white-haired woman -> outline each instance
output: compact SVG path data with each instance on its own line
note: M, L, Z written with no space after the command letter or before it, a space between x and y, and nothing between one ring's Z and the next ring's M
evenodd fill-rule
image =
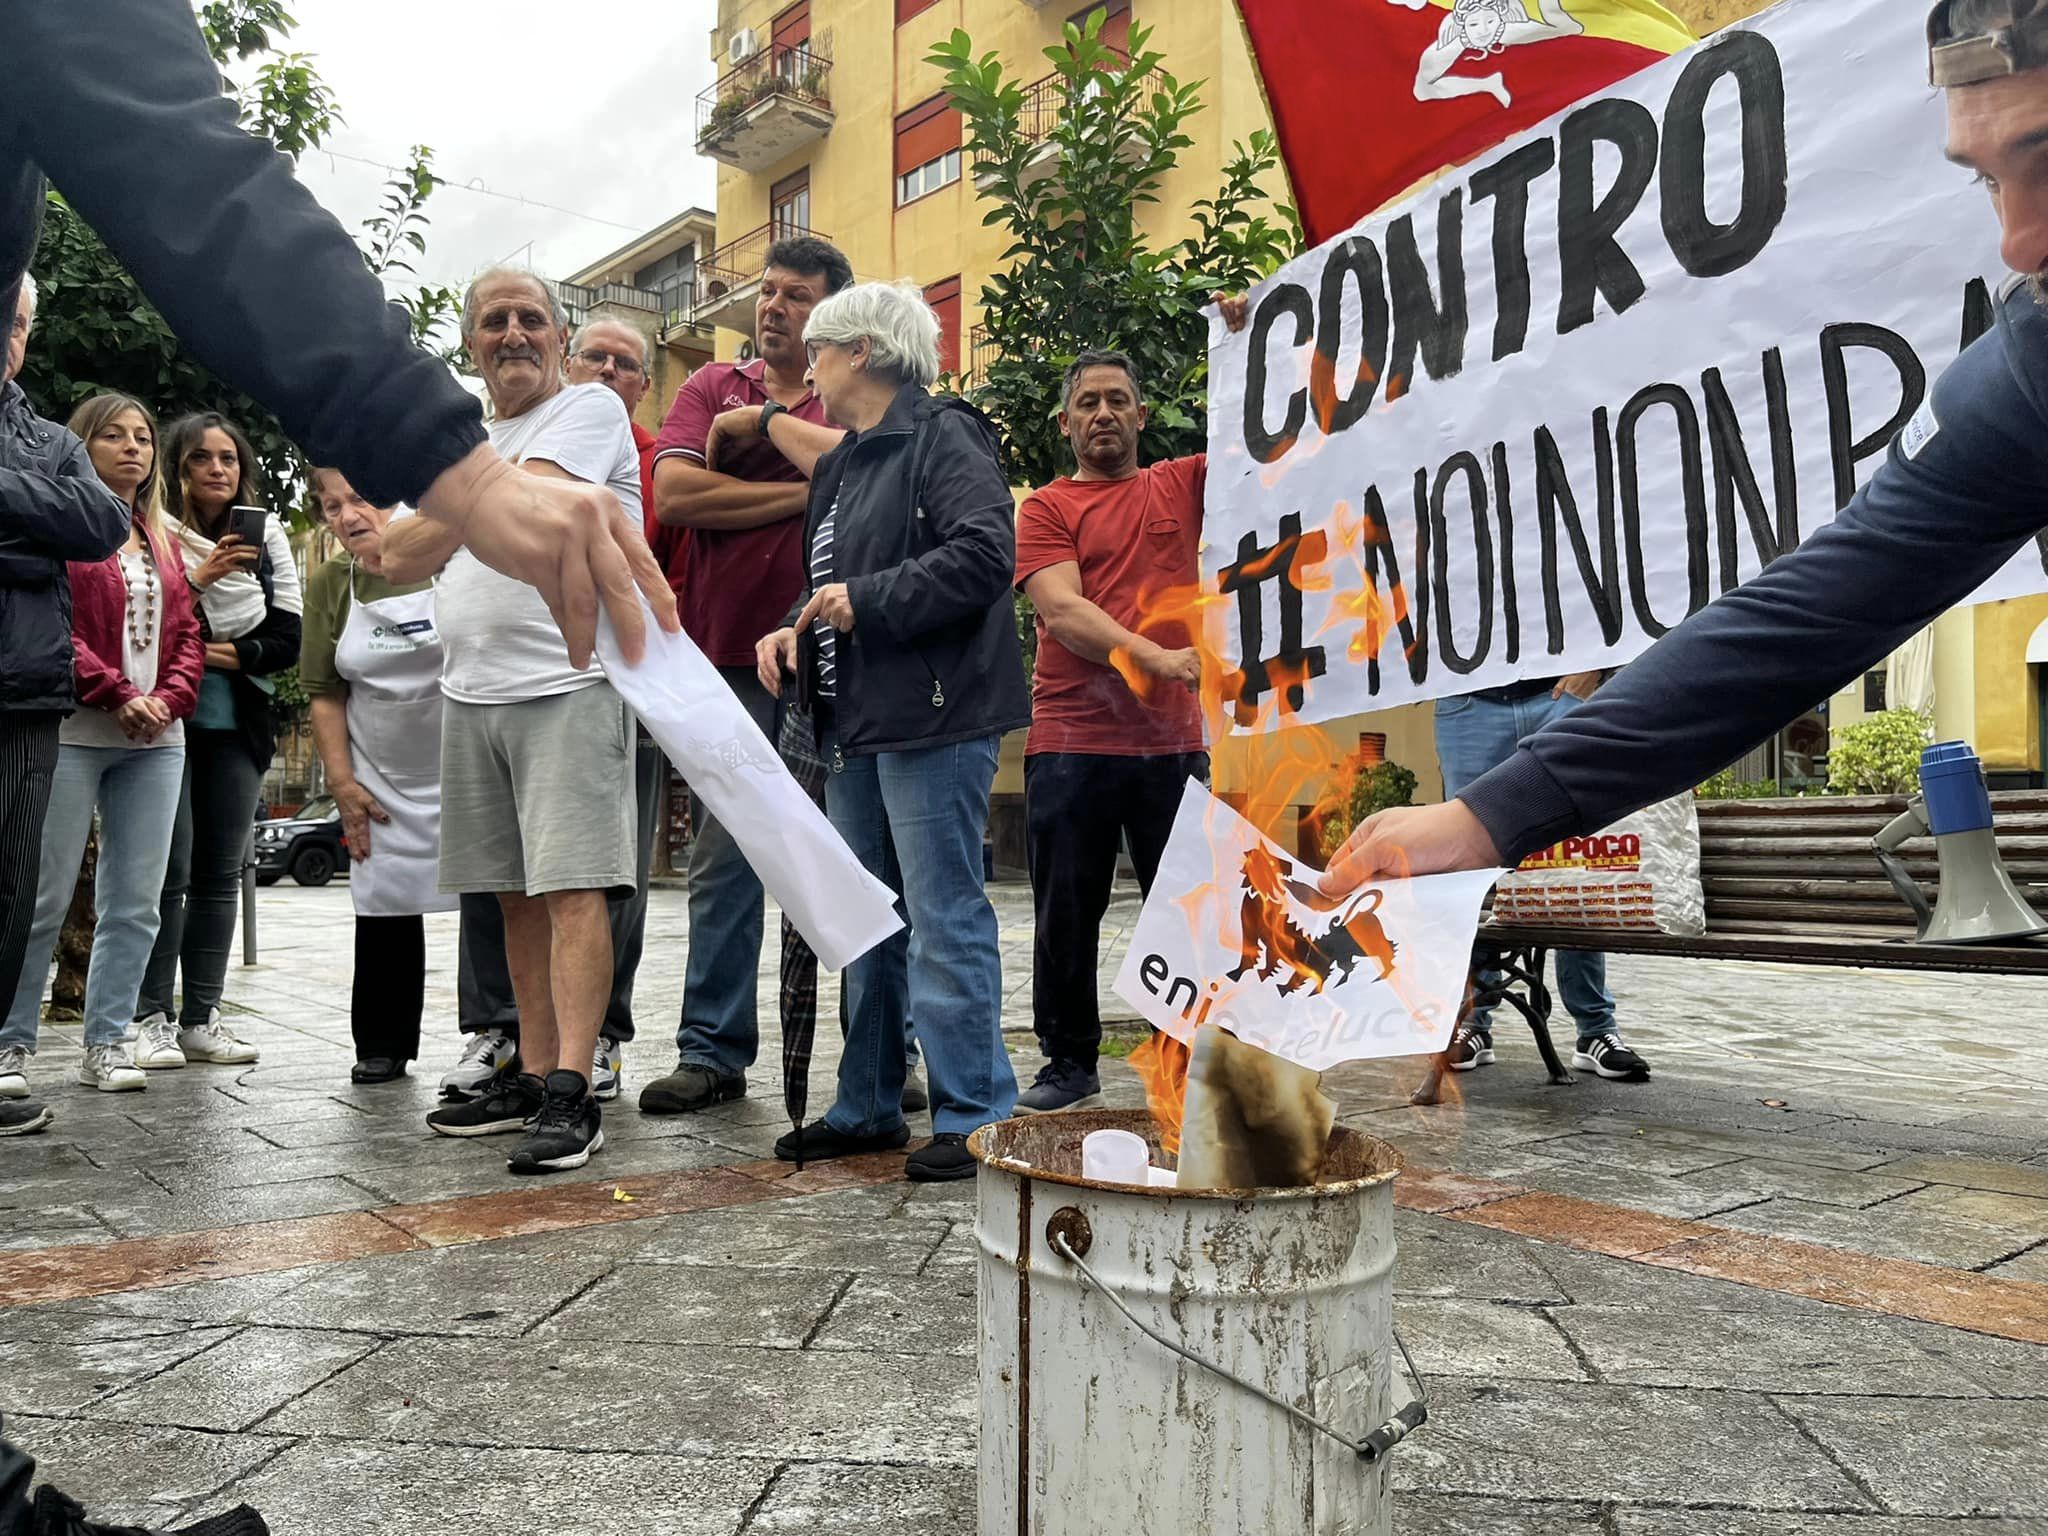
M966 1135L1009 1114L1017 1087L1000 1034L1001 980L996 919L983 884L982 844L1001 734L1029 723L1029 703L1010 599L1015 543L1013 503L988 421L964 402L927 393L938 372L938 321L914 287L868 283L844 289L813 308L805 332L814 389L846 436L815 462L804 531L809 590L790 624L763 639L756 654L763 684L779 694L789 676L816 719L831 820L865 864L897 891L910 928L848 968L848 1033L835 1103L822 1120L779 1140L777 1156L809 1160L907 1145L900 1101L905 1077L904 1019L914 1018L927 1063L935 1138L908 1159L913 1180L972 1177ZM770 411L766 431L784 424Z

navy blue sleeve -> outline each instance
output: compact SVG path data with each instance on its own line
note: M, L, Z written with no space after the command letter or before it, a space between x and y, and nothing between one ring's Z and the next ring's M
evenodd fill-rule
M1692 616L1577 710L1528 739L1508 761L1461 792L1509 864L1564 837L1599 828L1636 809L1691 788L1863 672L1989 579L2048 522L2048 421L2026 380L2048 361L2048 317L2023 290L2006 301L2001 326L1968 348L1934 386L1930 408L1893 443L1885 463L1838 517L1755 578Z
M298 181L284 155L241 130L187 0L27 0L5 7L6 85L0 92L0 143L32 160L106 241L193 353L220 376L268 406L314 462L338 466L375 505L416 502L436 476L484 440L480 409L438 359L413 345L406 315L390 303L347 234Z
M0 469L0 563L26 556L40 567L50 560L90 562L108 557L128 539L130 512L100 481L83 444L66 429L46 422L56 432L48 463L40 466ZM37 582L47 578L48 572L38 569Z

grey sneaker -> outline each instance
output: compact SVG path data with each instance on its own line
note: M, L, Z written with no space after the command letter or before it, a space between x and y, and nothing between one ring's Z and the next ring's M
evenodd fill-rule
M618 1099L622 1091L623 1081L623 1051L619 1042L601 1038L595 1052L590 1080L590 1092L595 1099L606 1102Z
M54 1111L37 1101L25 1099L0 1099L0 1137L24 1136L41 1132L55 1119Z
M156 1014L139 1023L133 1058L135 1065L144 1070L171 1070L185 1068L188 1059L179 1044L179 1032L177 1026L162 1014Z
M459 1062L441 1079L440 1090L444 1099L465 1100L482 1095L510 1068L517 1056L517 1046L507 1031L491 1029L468 1035Z
M1062 1111L1095 1103L1100 1097L1100 1083L1097 1069L1074 1062L1054 1059L1040 1070L1031 1088L1020 1094L1016 1102L1016 1112L1027 1114Z
M177 1044L187 1061L235 1065L251 1065L260 1058L259 1047L242 1040L223 1019L220 1008L210 1009L207 1020L202 1026L180 1029Z
M78 1073L79 1084L107 1092L140 1091L148 1085L146 1075L132 1064L125 1049L117 1044L88 1047Z
M642 1113L656 1115L695 1112L746 1095L745 1075L722 1076L707 1066L681 1061L673 1073L646 1084L640 1095L639 1108Z
M0 1048L0 1100L26 1099L30 1091L26 1076L26 1069L29 1053L21 1047Z

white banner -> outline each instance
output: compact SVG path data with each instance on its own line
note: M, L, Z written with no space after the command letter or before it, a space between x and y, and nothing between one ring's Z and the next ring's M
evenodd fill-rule
M1589 99L1287 267L1254 291L1246 331L1213 330L1204 575L1222 586L1211 638L1236 674L1226 688L1240 728L1267 729L1289 708L1306 721L1621 663L1833 517L1966 340L1990 327L2000 273L1996 222L1983 189L1944 158L1944 104L1927 84L1924 6L1893 0L1793 0ZM1976 599L2048 590L2048 552L2031 544Z
M1343 1061L1427 1053L1444 1050L1461 1004L1482 899L1502 873L1499 869L1380 882L1333 902L1315 888L1319 872L1301 865L1192 779L1117 978L1114 990L1153 1025L1191 1045L1200 1025L1215 1022L1243 1041L1317 1072Z

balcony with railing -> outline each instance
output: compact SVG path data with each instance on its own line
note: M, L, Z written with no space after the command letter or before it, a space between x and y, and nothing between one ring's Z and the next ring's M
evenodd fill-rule
M1049 141L1067 103L1068 80L1056 71L1027 87L1019 114L1018 131L1022 137L1040 146L1027 162L1022 179L1027 187L1057 172L1060 156L1056 145ZM1116 149L1120 157L1134 162L1149 152L1135 131L1120 141ZM976 149L973 170L977 186L985 189L989 178L987 163L992 157L986 149ZM1163 84L1165 76L1156 68L1143 77L1148 85ZM1082 88L1091 92L1096 88L1091 84Z
M658 315L662 308L661 295L625 284L609 283L591 286L561 282L554 285L573 329L586 322L597 311L603 309L620 309Z
M798 45L774 45L738 65L697 97L696 147L700 153L746 171L762 170L828 133L835 119L830 93L831 35L823 32Z
M978 384L987 381L989 366L1001 356L1001 348L991 337L986 325L977 324L969 329L969 365L967 377L968 384Z
M810 235L820 239L830 239L819 232L787 223L773 223L753 229L720 247L698 263L696 301L690 318L698 326L719 326L752 337L755 327L755 306L770 244L779 239L795 235Z

